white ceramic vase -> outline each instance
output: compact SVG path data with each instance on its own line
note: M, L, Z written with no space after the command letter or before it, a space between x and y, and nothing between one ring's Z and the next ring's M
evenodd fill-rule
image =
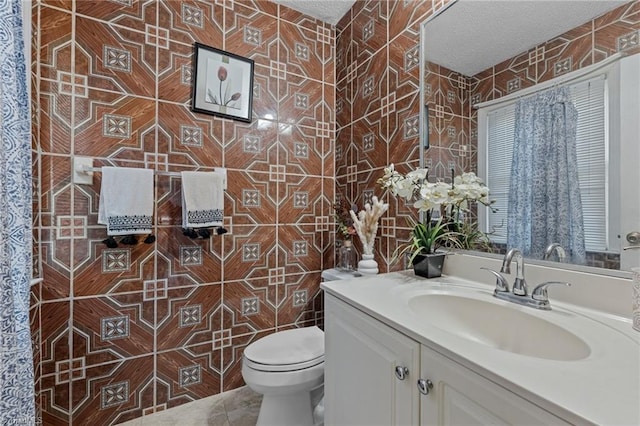
M361 259L358 263L358 272L364 275L371 275L378 274L379 271L377 262L374 259L374 255L363 254Z

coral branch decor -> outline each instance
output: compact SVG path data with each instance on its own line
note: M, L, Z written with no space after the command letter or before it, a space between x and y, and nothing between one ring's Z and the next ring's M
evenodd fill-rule
M192 108L193 112L205 113L247 122L251 122L252 110L253 78L254 61L250 59L245 58L198 43L194 47Z
M353 225L362 243L363 251L363 258L358 265L358 271L367 274L376 274L378 271L377 263L373 259L373 251L376 234L377 234L379 218L388 210L389 205L380 201L374 196L371 204L366 203L364 210L359 211L357 215L354 211L349 211L353 221Z

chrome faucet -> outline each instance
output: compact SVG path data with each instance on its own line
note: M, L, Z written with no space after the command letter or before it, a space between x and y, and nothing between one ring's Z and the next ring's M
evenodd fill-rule
M559 284L569 286L572 284L565 282L558 282L554 281L542 283L534 288L530 296L528 294L528 288L524 276L524 257L519 249L513 248L507 252L504 258L500 273L484 267L480 268L493 274L496 278L496 286L493 295L497 298L522 305L544 310L550 310L551 308L548 298L547 287L551 285ZM512 291L509 291L509 284L501 273L511 274L510 265L515 257L517 267L516 276Z
M500 272L509 274L511 273L510 268L514 256L516 260L516 276L512 291L513 295L524 296L528 295L528 288L524 276L524 258L520 250L516 248L511 248L506 254L503 260L503 263Z
M548 260L555 250L558 259L558 263L559 262L563 263L566 257L566 253L563 247L558 243L552 243L547 246L547 247L543 256L543 260Z

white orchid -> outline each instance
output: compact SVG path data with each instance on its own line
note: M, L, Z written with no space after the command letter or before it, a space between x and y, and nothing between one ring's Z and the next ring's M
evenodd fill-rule
M431 183L426 180L428 169L423 168L414 170L403 175L395 170L393 163L384 170L383 177L378 180L382 187L388 189L393 195L412 202L414 207L421 212L428 212L436 208L451 206L459 210L467 210L469 202L479 202L485 205L490 205L489 190L483 183L481 179L472 172L466 172L453 178L453 185L442 181Z

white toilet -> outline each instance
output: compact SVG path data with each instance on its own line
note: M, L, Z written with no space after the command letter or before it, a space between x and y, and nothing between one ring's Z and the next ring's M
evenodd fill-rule
M324 333L317 326L282 331L266 336L250 344L244 351L242 363L242 375L247 386L258 393L264 394L256 426L322 426L324 415L323 395L324 373ZM322 272L322 280L327 281L350 279L361 275L356 272L347 272L329 269Z
M322 399L324 376L324 333L317 326L282 331L266 336L249 345L244 351L242 363L242 375L248 387L258 393L264 394L256 426L312 426L322 424L322 419L314 419L314 409Z

